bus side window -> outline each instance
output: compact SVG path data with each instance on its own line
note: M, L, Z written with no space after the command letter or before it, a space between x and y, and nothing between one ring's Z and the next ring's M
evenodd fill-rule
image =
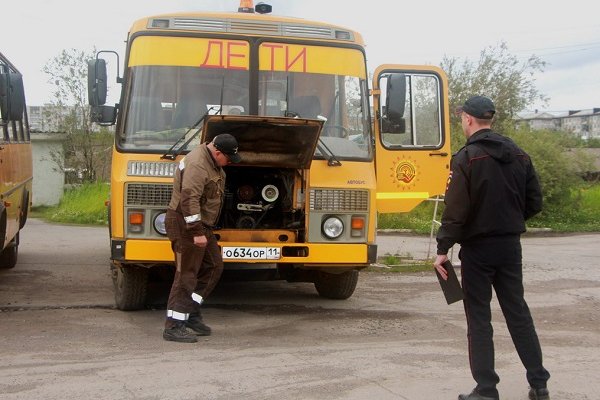
M2 122L1 126L3 135L2 136L2 141L5 142L9 142L10 140L8 128L8 124L3 121Z
M432 147L440 147L442 143L442 134L440 116L440 105L439 80L435 75L421 74L404 74L406 79L405 89L404 110L401 120L400 128L393 122L394 118L388 118L388 111L385 106L388 93L384 88L389 88L386 81L390 75L383 75L380 84L382 91L380 116L382 141L386 147L391 148Z
M23 124L23 120L21 120L17 122L18 140L21 142L25 142L25 130Z
M382 91L381 97L380 126L382 142L385 146L390 148L412 146L414 143L412 118L411 93L411 76L407 74L396 74L392 78L392 74L381 75L380 84ZM394 111L388 110L389 104L395 104L396 108L403 108L403 115L397 115ZM392 96L398 96L398 99L391 99ZM393 89L396 93L387 93ZM400 85L402 79L404 84Z
M17 125L17 122L13 120L9 122L11 133L11 139L13 142L17 142L19 141Z

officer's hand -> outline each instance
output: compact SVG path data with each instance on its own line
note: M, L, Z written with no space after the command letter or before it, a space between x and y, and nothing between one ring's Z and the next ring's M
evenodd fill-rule
M441 276L443 280L447 280L448 276L448 274L444 267L442 265L444 262L448 260L448 259L447 255L437 255L436 259L434 262L434 267L440 275Z
M203 236L194 236L194 244L199 247L206 247L207 243L207 239L205 235L201 235Z

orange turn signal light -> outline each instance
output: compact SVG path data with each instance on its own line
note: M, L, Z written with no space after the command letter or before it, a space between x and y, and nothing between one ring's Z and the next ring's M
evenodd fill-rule
M364 217L352 217L351 222L351 228L354 229L363 229L365 225L365 222Z
M144 220L144 216L143 213L130 213L129 216L129 223L132 225L139 225L143 224Z

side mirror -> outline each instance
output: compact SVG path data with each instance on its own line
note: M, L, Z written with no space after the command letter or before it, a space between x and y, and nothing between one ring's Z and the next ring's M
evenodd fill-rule
M23 118L25 103L24 89L22 75L18 73L2 73L0 76L0 112L3 120L10 120L17 121Z
M116 107L112 106L98 105L92 105L91 108L90 118L92 122L95 122L101 125L113 125L116 120Z
M404 133L406 129L404 117L407 91L406 75L402 73L390 73L387 78L386 92L385 113L383 116L388 133Z
M88 101L91 106L101 106L106 103L107 91L107 77L106 60L98 58L93 60L88 60Z

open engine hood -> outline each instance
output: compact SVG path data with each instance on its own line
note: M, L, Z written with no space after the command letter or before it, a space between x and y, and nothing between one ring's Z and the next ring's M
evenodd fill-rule
M244 116L232 115L213 115L206 118L202 132L202 142L210 141L216 136L222 133L228 133L236 137L239 145L238 151L243 161L237 165L242 165L286 168L309 169L323 124L321 120L277 117Z

